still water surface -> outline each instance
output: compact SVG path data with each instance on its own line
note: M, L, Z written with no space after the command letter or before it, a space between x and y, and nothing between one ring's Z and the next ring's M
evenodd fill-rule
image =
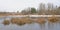
M60 23L56 22L58 23L50 23L46 22L45 24L38 24L38 23L26 24L21 26L14 24L7 25L3 25L2 22L4 19L11 19L13 17L3 17L1 18L0 16L0 30L60 30Z

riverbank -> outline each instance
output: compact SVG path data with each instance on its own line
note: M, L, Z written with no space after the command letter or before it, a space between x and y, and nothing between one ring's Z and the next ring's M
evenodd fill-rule
M7 17L5 16L13 17L28 17L26 16L33 17L50 17L55 16L56 17L60 17L60 15L5 15L3 16L2 14L0 17Z

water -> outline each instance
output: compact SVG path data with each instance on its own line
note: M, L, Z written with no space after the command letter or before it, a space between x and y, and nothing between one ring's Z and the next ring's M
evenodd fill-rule
M50 23L46 22L45 24L38 24L38 23L26 24L21 26L14 24L7 25L3 25L2 22L4 19L11 19L13 17L3 17L1 18L0 16L0 30L60 30L60 23L56 22L58 23Z

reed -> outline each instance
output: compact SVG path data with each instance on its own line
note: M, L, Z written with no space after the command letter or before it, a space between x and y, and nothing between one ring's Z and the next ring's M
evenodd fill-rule
M52 22L58 22L59 21L57 17L53 16L47 19L49 20L47 21Z
M12 18L11 21L12 24L16 24L17 22L18 21L21 19L17 18Z
M36 22L40 24L42 24L46 23L45 19L43 18L38 18L38 20Z
M22 25L27 24L33 23L31 22L33 21L28 18L12 18L11 21L12 24Z
M9 25L10 24L9 20L4 20L3 23L5 25Z

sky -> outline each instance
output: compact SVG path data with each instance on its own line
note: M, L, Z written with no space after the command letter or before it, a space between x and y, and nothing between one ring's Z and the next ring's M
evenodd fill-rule
M60 6L60 0L0 0L0 12L5 12L3 11L8 12L13 12L20 11L26 8L31 7L35 7L37 9L40 3L46 3L44 4L51 3L52 3L56 5Z

